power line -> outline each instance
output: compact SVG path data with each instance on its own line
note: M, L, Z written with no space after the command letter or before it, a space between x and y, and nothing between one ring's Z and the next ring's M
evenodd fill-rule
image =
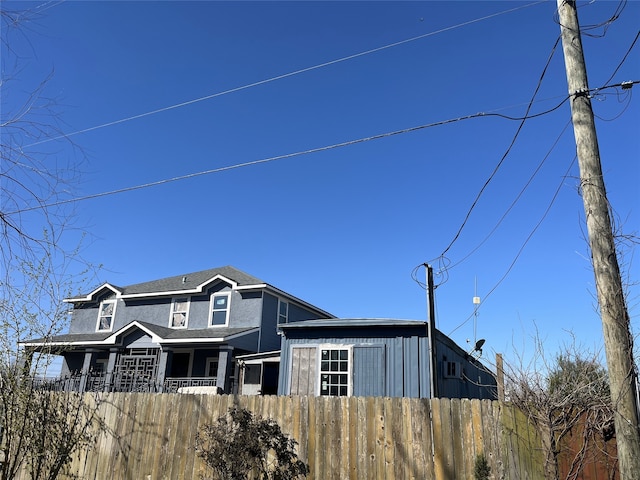
M444 257L456 242L459 238L469 219L484 192L501 167L511 151L528 117L527 116L531 108L545 76L548 68L555 53L556 49L560 42L561 37L559 36L552 47L551 52L544 67L528 106L527 105L526 113L516 131L507 149L488 178L483 185L473 201L456 233L446 248L442 252L438 257Z
M535 118L552 112L560 107L570 97L566 96L555 106L543 112L537 113L527 117L514 117L498 113L494 110L489 112L481 112L459 117L430 123L352 140L296 152L235 164L183 175L123 188L58 201L20 209L4 214L10 215L72 203L133 191L201 176L271 162L339 148L408 133L476 118L489 117L496 117L516 121L523 121L530 118Z
M479 244L470 251L467 255L448 267L449 270L459 265L465 261L478 250L492 236L521 198L548 159L551 154L566 131L571 124L571 119L569 119L549 150L543 158L518 194L491 230Z
M533 237L535 233L545 220L556 200L561 190L564 183L564 179L568 176L578 156L574 156L571 162L546 209L541 217L527 237L516 254L514 258L503 275L484 297L485 302L507 277L517 262L529 242ZM474 314L473 313L447 334L449 336L464 325L473 318Z
M230 89L150 111L76 131L44 139L24 146L26 148L100 129L138 119L208 100L247 89L304 73L374 53L432 36L513 12L549 1L550 0L539 0L539 1L499 12L444 28L435 31L361 52L273 77Z

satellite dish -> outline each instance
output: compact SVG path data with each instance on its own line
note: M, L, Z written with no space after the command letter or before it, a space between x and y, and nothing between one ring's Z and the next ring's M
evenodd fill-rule
M475 347L474 349L477 351L481 351L483 346L485 343L485 339L481 339L476 342Z

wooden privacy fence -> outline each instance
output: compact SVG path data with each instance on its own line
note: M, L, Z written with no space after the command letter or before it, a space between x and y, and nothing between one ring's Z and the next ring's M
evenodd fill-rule
M86 394L86 401L99 402L98 410L107 427L90 450L78 452L71 465L73 473L80 479L117 480L197 479L206 469L194 451L194 439L199 427L216 419L233 406L245 407L257 415L276 420L284 432L298 441L298 455L310 465L309 479L402 479L473 480L476 455L484 454L491 468L492 479L532 480L543 478L543 457L536 434L521 412L508 404L483 400L386 398L380 397L312 397L197 395L130 393L113 393L98 396Z

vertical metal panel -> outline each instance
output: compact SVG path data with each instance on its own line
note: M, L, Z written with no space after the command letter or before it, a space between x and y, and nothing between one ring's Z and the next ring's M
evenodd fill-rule
M420 378L419 373L418 352L418 341L417 337L408 337L403 339L404 388L404 397L419 397L419 384Z
M404 395L404 370L403 343L402 338L393 338L388 340L390 340L389 351L388 376L389 380L388 387L388 396L401 397Z
M430 383L430 362L431 360L428 351L428 339L425 337L421 337L417 339L419 343L417 363L419 366L419 370L420 388L419 397L424 398L431 398Z
M353 348L353 395L358 396L383 396L385 383L384 366L384 345L358 345Z

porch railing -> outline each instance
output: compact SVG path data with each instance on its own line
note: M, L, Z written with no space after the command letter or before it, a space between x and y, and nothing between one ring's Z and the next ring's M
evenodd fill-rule
M41 388L53 391L68 391L119 392L142 392L175 393L180 387L205 386L217 386L217 377L168 377L162 382L158 382L156 378L145 375L140 375L133 372L121 372L109 374L102 372L78 372L53 379L39 379L38 383Z

